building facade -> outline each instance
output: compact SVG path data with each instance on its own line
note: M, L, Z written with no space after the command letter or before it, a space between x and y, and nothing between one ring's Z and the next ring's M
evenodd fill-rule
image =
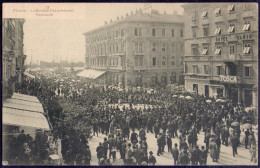
M86 41L86 63L88 68L100 70L105 70L104 81L108 84L122 84L121 86L133 85L146 87L158 85L165 85L173 83L177 83L181 84L185 81L182 75L183 71L183 65L184 43L183 39L184 31L183 17L175 14L159 14L159 12L154 10L150 13L144 13L140 10L124 17L122 16L115 21L110 20L110 23L105 22L105 25L94 30L84 33Z
M232 99L236 103L243 104L246 106L258 106L258 20L258 7L256 3L201 3L197 4L183 4L185 21L185 52L184 56L185 86L185 90L192 90L198 93L207 96L218 96Z
M22 76L25 69L24 62L26 58L26 55L24 55L23 50L23 36L24 34L23 29L23 25L25 21L24 19L3 19L2 26L2 79L3 83L2 88L3 99L10 97L15 90L15 86L20 84L22 80Z

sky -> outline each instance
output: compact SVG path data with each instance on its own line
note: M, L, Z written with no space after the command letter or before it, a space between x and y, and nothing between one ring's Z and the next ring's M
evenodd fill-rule
M61 60L71 62L84 62L85 52L85 42L83 33L99 27L104 25L104 21L116 20L117 16L121 17L122 14L125 18L126 13L131 13L132 10L135 14L136 9L144 8L144 3L108 3L96 4L91 3L87 4L75 4L78 5L84 6L84 12L80 13L83 15L76 19L67 18L59 19L42 19L28 18L24 24L24 51L27 56L27 62L31 62L36 63L42 61L52 62L54 59L54 62L58 62ZM161 13L173 14L174 10L179 14L183 14L183 9L180 3L151 3L152 9L156 9Z

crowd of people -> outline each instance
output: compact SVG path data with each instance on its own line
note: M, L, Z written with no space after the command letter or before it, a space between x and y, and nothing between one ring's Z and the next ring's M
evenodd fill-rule
M173 160L172 164L177 165L207 165L208 153L213 162L218 162L220 155L221 145L231 146L233 150L233 157L237 155L237 147L242 143L240 139L241 133L245 134L244 139L245 148L249 148L251 155L252 161L256 160L257 141L251 125L257 125L257 113L253 110L245 111L245 107L241 105L237 105L230 100L218 97L211 98L184 91L177 90L171 91L167 89L152 89L136 88L130 88L126 91L114 87L96 86L88 84L84 84L73 78L62 74L50 75L46 75L38 74L41 84L35 85L30 90L43 101L47 109L51 109L48 113L50 119L53 127L54 136L62 139L62 154L65 164L70 165L90 165L91 157L93 157L89 148L88 141L93 136L97 136L101 134L107 135L103 142L100 142L96 149L97 157L99 161L99 165L111 165L116 158L116 152L120 152L120 159L122 159L125 165L156 165L156 157L160 157L166 151L164 146L167 146L168 152L172 153ZM152 151L148 151L147 138L146 133L153 133L157 139L158 151L154 156ZM64 100L69 101L72 108L74 103L78 106L82 107L84 110L68 113L64 113L64 108L58 103ZM197 144L198 138L198 134L204 132L204 141L205 145L200 147ZM136 108L135 104L142 104L153 105L146 108ZM80 123L84 119L82 128L75 129L74 123ZM171 138L179 137L179 144L172 144ZM68 119L69 115L76 115L72 119ZM128 104L129 107L124 106L118 107L123 104ZM84 128L88 128L88 132L87 136ZM224 101L215 101L220 98ZM110 106L112 103L117 105ZM191 98L186 99L187 96Z

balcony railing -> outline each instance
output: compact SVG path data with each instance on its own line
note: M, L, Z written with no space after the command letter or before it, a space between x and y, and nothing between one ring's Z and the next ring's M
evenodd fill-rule
M227 54L229 55L224 55L222 56L223 60L223 61L227 62L231 62L238 61L242 58L241 57L239 54Z
M223 16L217 16L216 18L215 16L215 21L216 23L223 22Z
M252 17L254 16L253 11L254 10L245 10L242 14L242 16L243 18Z
M236 13L229 13L228 16L228 20L236 20L237 18L237 17Z

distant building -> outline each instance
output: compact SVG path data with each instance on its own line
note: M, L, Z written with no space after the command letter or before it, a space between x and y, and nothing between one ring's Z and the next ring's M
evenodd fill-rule
M258 104L257 100L258 96L258 7L256 3L199 3L195 4L187 4L183 5L184 9L185 25L185 66L185 89L194 91L205 96L212 96L217 95L232 99L236 103L240 103L248 106L252 105L256 107Z
M2 88L2 94L3 94L2 98L4 99L12 94L15 90L15 85L19 85L21 83L22 79L22 75L25 70L24 62L26 58L26 55L24 55L23 50L23 36L24 34L23 29L23 25L25 21L24 19L3 19L2 24L2 36L3 34L2 41L2 71L3 69L2 78L3 83Z
M87 68L106 71L106 72L103 76L103 82L109 84L122 84L123 87L129 85L142 86L146 87L159 85L163 86L168 84L175 83L183 84L183 65L184 43L183 39L184 31L183 16L171 14L159 14L159 12L154 10L150 13L144 13L140 10L133 14L119 17L114 21L111 20L103 26L88 32L84 33L86 42L86 62Z

